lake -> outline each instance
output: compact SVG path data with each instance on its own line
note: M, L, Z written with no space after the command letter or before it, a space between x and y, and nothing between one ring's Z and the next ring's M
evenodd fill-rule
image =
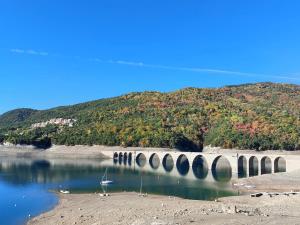
M237 195L231 188L230 180L232 175L224 171L204 171L204 168L188 168L184 164L180 167L173 166L165 167L157 165L146 166L148 162L142 160L131 162L113 159L106 160L80 159L39 159L12 157L0 157L0 192L1 196L0 207L1 212L0 223L7 225L24 224L28 219L54 207L59 202L53 191L68 190L72 193L85 193L131 191L172 196L176 196L184 198L193 199L212 200L218 197ZM99 183L106 169L109 180L113 180L113 184L106 186L101 186Z

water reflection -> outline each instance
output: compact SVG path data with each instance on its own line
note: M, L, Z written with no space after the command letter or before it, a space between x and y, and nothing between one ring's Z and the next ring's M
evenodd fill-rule
M28 218L28 214L35 215L53 206L57 201L56 197L48 192L49 189L59 190L62 189L67 189L74 193L82 193L130 191L139 192L141 178L143 181L143 192L157 194L172 196L177 196L185 198L211 200L221 196L235 195L228 183L216 182L211 175L205 175L206 171L202 171L203 163L197 164L193 170L189 170L189 164L184 156L177 160L177 164L174 168L174 161L170 155L165 157L162 163L154 155L148 163L142 154L135 161L132 155L119 154L112 160L104 160L104 161L88 159L87 160L45 159L15 158L0 158L0 193L1 197L0 206L0 210L7 212L2 218L3 224L15 224ZM109 180L113 180L114 184L103 187L99 184L106 168L108 172L107 176ZM8 206L12 205L12 198L15 205L22 206L17 208ZM218 177L223 176L219 174Z
M176 162L176 167L174 167L174 162L171 155L166 155L161 164L159 159L154 153L147 163L145 155L140 153L133 162L132 155L126 154L119 154L112 160L106 160L102 161L92 160L61 160L55 159L47 160L43 159L39 160L29 159L0 159L0 179L8 183L15 185L26 185L34 183L43 184L47 187L56 189L65 188L69 188L75 191L101 191L99 183L103 174L105 169L108 168L109 174L109 179L114 178L115 184L112 186L114 191L122 190L133 191L139 191L139 184L141 174L149 179L149 187L144 186L150 192L157 189L162 188L161 194L166 193L161 186L168 186L169 190L171 184L180 182L181 185L188 188L190 184L197 184L200 192L202 187L209 186L213 189L230 190L230 186L227 182L231 179L231 170L227 170L222 167L222 159L216 164L214 170L210 171L207 167L205 159L199 156L194 159L190 170L190 164L187 158L184 154L180 156ZM168 195L176 195L191 198L199 198L185 193L178 193L175 190ZM157 184L156 179L160 179L161 185Z

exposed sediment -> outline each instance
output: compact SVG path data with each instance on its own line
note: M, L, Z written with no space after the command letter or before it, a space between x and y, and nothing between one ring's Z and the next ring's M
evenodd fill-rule
M265 196L258 198L252 198L248 195L244 196L222 198L215 202L189 200L171 197L150 195L146 197L139 197L137 193L113 193L107 197L102 197L98 194L60 194L60 204L53 210L43 214L35 218L28 222L29 225L50 224L82 224L86 225L95 224L103 225L114 224L132 224L136 225L151 224L218 224L299 224L300 218L299 206L300 204L300 195L271 197Z

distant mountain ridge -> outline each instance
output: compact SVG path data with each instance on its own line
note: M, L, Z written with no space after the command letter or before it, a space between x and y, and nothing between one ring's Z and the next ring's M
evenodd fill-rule
M0 115L0 141L5 142L25 144L40 143L73 145L78 144L85 144L90 145L95 144L152 147L174 147L187 150L201 150L204 144L229 148L243 148L260 150L271 149L278 149L295 150L300 149L300 86L291 84L265 83L248 84L227 86L220 88L187 88L168 93L150 92L131 93L117 97L104 99L68 106L64 106L46 110L18 109ZM77 121L72 127L55 124L50 124L45 127L31 128L32 124L45 122L56 118L73 119Z

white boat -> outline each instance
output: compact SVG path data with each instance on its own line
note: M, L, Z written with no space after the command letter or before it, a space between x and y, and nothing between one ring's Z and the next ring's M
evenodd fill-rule
M100 180L100 185L108 185L113 183L113 181L107 179L107 167L104 174L102 177L101 182Z
M60 190L60 193L67 194L69 194L71 192L67 190Z

